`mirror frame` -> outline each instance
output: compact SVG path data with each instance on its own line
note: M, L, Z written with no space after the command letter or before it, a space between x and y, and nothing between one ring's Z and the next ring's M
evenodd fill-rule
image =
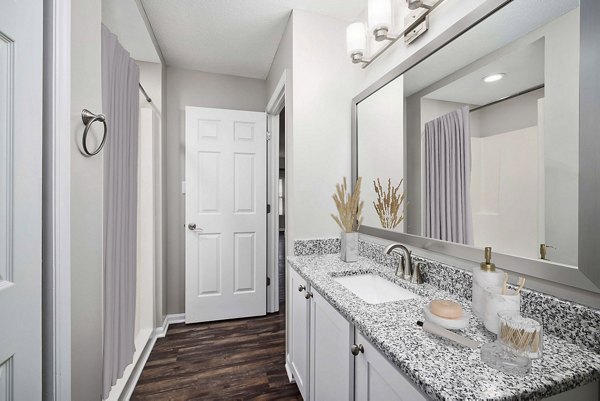
M600 293L600 115L600 77L597 73L597 68L600 64L600 24L596 24L600 17L600 3L596 0L580 0L580 103L588 105L584 110L580 106L579 113L580 130L579 137L579 196L578 231L579 235L578 256L578 267L574 268L555 263L499 253L495 253L494 258L496 264L505 270L558 283L596 293ZM351 100L351 178L354 183L358 176L358 142L357 105L362 101L446 45L514 0L488 0L373 83ZM369 226L360 226L360 233L402 243L414 247L478 263L483 259L482 249L404 233L400 233Z

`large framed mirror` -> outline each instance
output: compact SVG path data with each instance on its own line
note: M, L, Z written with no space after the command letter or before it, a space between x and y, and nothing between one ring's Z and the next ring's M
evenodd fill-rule
M365 207L361 232L476 262L481 261L484 246L492 246L498 264L509 270L600 293L600 79L595 71L600 63L600 6L593 0L502 1L488 0L475 11L353 99L352 108L352 179L362 176Z

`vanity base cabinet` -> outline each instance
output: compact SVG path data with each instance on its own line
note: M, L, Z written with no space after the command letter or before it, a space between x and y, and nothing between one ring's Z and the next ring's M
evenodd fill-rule
M382 400L391 401L425 401L429 399L424 395L383 355L372 345L369 342L360 332L356 331L355 336L355 342L358 346L362 345L362 351L355 357L355 376L354 380L355 388L355 401L378 401Z
M310 306L310 399L317 401L353 400L353 383L354 373L352 356L350 348L354 334L353 326L316 291L312 290L312 298Z
M286 359L286 363L292 374L302 396L305 401L309 401L308 394L309 334L309 310L310 300L306 298L309 287L308 283L295 271L288 267L287 272L287 302L288 314L287 318L288 328L287 326L288 345Z

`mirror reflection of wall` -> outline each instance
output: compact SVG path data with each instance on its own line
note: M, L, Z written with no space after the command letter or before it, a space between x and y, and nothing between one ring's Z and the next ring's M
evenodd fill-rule
M498 252L535 259L540 257L540 244L549 246L546 259L571 266L577 266L578 239L579 33L579 1L552 2L538 7L525 18L522 11L524 0L516 0L360 103L357 108L358 134L358 173L368 183L371 177L400 175L404 178L407 201L403 232L478 247L492 246ZM515 27L511 37L499 34L507 23ZM389 88L392 83L403 90L402 100ZM380 227L370 215L364 225ZM395 153L381 144L392 144L403 153ZM495 39L481 41L482 37Z
M363 211L363 224L368 226L381 227L381 222L373 204L377 198L373 184L378 178L385 190L389 179L392 186L397 186L404 177L405 148L404 143L404 114L403 77L399 77L382 88L375 94L362 101L357 107L358 143L358 162L360 175L363 179L362 190L362 196L365 203ZM405 232L406 219L404 219L393 230L400 232ZM400 191L404 193L404 184L400 186ZM404 207L399 211L405 216Z

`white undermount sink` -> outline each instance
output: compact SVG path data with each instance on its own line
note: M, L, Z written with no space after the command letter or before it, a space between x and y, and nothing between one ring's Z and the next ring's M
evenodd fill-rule
M370 304L379 304L381 303L413 299L420 297L410 291L405 289L390 281L374 274L362 274L360 275L353 275L336 277L332 278L364 301Z

